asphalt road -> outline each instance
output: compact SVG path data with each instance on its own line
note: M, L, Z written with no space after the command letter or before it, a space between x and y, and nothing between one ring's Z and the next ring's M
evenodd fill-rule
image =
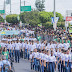
M16 62L13 63L15 71L16 72L35 72L35 71L30 69L30 62L29 61L24 59L20 59L20 63L14 63ZM57 68L55 72L58 72Z
M14 63L14 66L15 72L36 72L32 70L30 68L30 62L28 60L20 59L20 63Z

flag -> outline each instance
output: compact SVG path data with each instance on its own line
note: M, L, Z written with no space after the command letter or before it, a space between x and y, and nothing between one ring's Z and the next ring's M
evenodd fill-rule
M17 17L18 20L20 20L19 14Z
M52 25L54 22L54 17L51 17Z
M54 17L51 17L52 23L52 24L56 22L57 23L59 19L59 17L56 17L54 22Z

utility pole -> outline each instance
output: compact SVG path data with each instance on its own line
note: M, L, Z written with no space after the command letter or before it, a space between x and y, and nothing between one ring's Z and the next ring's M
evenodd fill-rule
M10 15L11 13L11 0L10 1Z
M54 22L53 27L55 31L57 26L56 23L56 17L55 6L55 0L54 1Z
M20 15L21 13L21 0L20 1ZM21 24L21 17L20 19L20 26ZM21 29L21 26L20 27Z
M20 14L21 12L21 0L20 1Z
M24 7L25 5L25 0L24 2Z
M5 0L4 1L4 9L5 13L4 14L5 18L4 19L6 24L6 15L5 17L6 11L6 4Z

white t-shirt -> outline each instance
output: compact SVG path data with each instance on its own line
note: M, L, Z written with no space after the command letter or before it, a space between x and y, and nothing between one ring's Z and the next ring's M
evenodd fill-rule
M32 44L29 44L28 50L31 50L32 46Z
M22 43L22 47L25 48L25 44L27 43Z
M31 53L29 58L32 59L32 55Z
M12 44L8 44L8 49L12 49Z
M42 53L41 58L41 60L46 60L46 56L45 55L47 54Z
M12 44L12 49L14 50L15 47L15 43Z
M18 43L15 43L15 50L20 50L20 47Z
M49 60L47 61L51 62L55 62L56 60L55 56L49 56Z
M62 61L65 60L65 54L61 53L61 57Z
M6 42L5 46L8 50L8 44Z
M68 57L69 61L70 63L71 61L71 55L70 53Z
M61 52L57 52L57 55L60 59L61 55Z
M49 56L47 55L45 55L46 59L46 62L49 62Z
M57 56L57 53L59 52L54 52L54 56Z
M69 43L64 43L64 48L68 49L70 45Z
M35 45L33 43L31 50L32 52L35 48Z
M22 48L22 43L19 42L18 44L19 44L21 50Z
M28 49L29 48L29 44L25 44L25 49Z
M67 63L69 59L69 55L67 54L65 54L65 60Z

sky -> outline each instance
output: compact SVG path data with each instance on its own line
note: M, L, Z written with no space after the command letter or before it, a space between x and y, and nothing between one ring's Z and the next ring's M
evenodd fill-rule
M62 14L64 17L66 14L67 9L68 10L72 10L72 0L56 0L56 12L58 12ZM11 6L12 10L12 14L19 14L20 12L20 0L11 0L12 8ZM52 12L54 9L54 0L45 0L45 11L49 12L50 10ZM30 6L30 4L33 9L37 7L35 7L35 1L37 0L25 0L25 4L26 6ZM10 12L10 5L6 5L6 14L9 14ZM4 6L3 7L4 3L4 0L0 0L0 10L2 10ZM21 4L23 7L24 3L24 0L22 0Z

